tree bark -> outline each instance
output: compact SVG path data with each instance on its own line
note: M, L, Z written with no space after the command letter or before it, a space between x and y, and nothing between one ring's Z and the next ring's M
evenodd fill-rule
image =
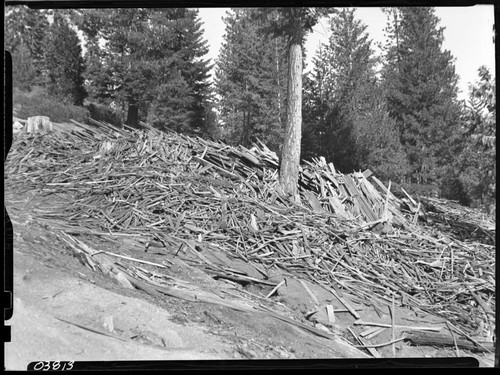
M131 127L136 128L138 127L138 105L136 104L129 103L128 107L128 111L127 115L126 124Z
M279 177L280 185L284 193L290 195L293 201L299 201L298 186L300 156L302 117L302 47L300 41L292 39L289 48L288 80L287 87L287 101L284 143L282 148L280 170Z

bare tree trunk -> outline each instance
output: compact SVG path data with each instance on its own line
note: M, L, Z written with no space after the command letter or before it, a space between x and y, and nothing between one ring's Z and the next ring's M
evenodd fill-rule
M298 187L298 183L300 159L301 134L302 118L302 47L299 41L292 39L289 48L288 80L287 89L287 97L286 118L284 142L281 154L281 161L279 177L280 185L283 190L283 192L291 196L292 200L299 201Z
M126 124L131 127L137 128L138 126L138 106L137 104L129 103L128 107L128 111L127 115Z
M278 38L275 38L275 51L276 67L277 87L278 88L277 93L278 114L278 119L282 120L281 119L281 92L280 87L281 89L280 80L280 75L279 58L280 60L278 49Z
M240 142L244 147L249 147L250 145L250 116L250 112L248 111L244 111L243 114L243 127Z

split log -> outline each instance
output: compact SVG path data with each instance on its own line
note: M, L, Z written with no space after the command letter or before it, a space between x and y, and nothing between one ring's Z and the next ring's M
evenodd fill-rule
M406 336L406 340L410 341L413 345L420 346L454 347L455 347L455 341L458 348L469 350L475 352L483 352L494 351L493 342L481 343L481 346L477 345L471 341L456 337L455 339L450 335L432 332L415 331L407 334Z

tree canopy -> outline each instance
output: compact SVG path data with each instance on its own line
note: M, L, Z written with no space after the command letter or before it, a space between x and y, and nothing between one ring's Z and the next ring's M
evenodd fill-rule
M495 204L496 200L496 84L490 72L484 65L478 69L478 80L470 86L468 102L464 110L461 134L461 152L452 165L458 169L460 189L454 197L460 199L462 203L485 207L491 211L490 206Z
M278 152L283 138L286 86L286 46L283 38L271 36L263 31L264 20L260 16L258 9L248 8L234 9L224 20L226 24L226 32L223 45L217 62L215 87L219 102L218 108L224 128L225 139L232 144L237 143L249 146L258 139L264 142L273 150Z
M35 86L43 84L44 78L44 44L49 23L47 18L50 12L46 10L36 10L26 7L10 7L5 10L4 35L4 48L10 52L13 58L13 79L18 88L26 89L28 90Z
M306 105L306 121L307 135L303 143L308 157L323 156L340 170L346 172L362 169L371 168L384 178L398 179L406 170L406 156L399 141L399 134L394 122L388 115L387 105L383 99L383 89L380 81L377 77L376 66L377 60L374 55L372 44L366 31L366 26L356 19L354 9L344 9L330 18L330 31L329 42L321 46L314 59L312 72L308 77L308 85Z
M68 22L61 14L56 12L52 24L49 28L45 38L44 63L44 67L46 74L46 80L45 84L49 94L59 98L64 102L78 105L82 105L86 94L84 87L84 82L83 75L85 67L80 42L76 32L69 26Z
M206 113L205 108L209 95L208 72L210 68L209 63L201 58L207 53L206 41L202 39L201 24L197 16L197 11L185 8L149 9L131 9L93 10L85 11L81 27L87 38L88 44L87 72L86 77L89 82L89 92L91 96L128 108L127 123L132 126L136 126L140 118L149 118L157 126L164 126L182 131L191 131L202 128Z
M386 46L386 60L383 72L388 107L391 118L395 120L400 132L401 140L407 154L411 169L408 177L411 181L419 183L439 183L445 171L445 167L450 164L454 156L452 150L453 137L459 126L460 108L457 104L457 77L451 53L442 49L443 37L443 30L433 8L427 7L402 7L390 11L390 22L389 35L391 43Z

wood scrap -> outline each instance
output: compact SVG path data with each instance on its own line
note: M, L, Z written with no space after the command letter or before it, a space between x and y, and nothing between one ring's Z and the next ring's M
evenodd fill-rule
M410 332L406 334L405 339L406 340L417 346L425 346L448 347L455 347L455 345L459 348L469 350L475 352L494 352L494 347L493 342L485 343L478 345L470 341L463 338L455 338L449 334L430 332L414 331L416 332Z
M421 326L416 326L398 325L390 323L370 322L365 321L361 320L357 320L352 324L357 325L362 325L373 326L389 328L395 328L413 331L434 331L439 332L443 328L439 327Z
M269 298L270 297L284 284L285 284L286 280L282 280L279 284L274 287L266 296L265 298Z
M391 329L392 347L392 353L393 357L396 357L396 348L394 343L395 337L395 303L394 294L392 294L392 305L390 310L391 314Z
M386 346L393 345L398 342L402 341L406 339L406 337L402 337L400 338L391 340L391 341L383 343L375 344L364 344L363 342L363 345L358 347L364 347L368 349L373 348L383 347Z
M448 320L466 331L477 330L480 324L491 325L495 307L494 224L448 201L409 197L404 201L393 195L374 175L357 173L345 175L321 158L303 164L300 175L300 191L314 197L312 207L309 203L292 205L277 190L278 156L259 141L249 149L171 132L163 133L144 123L144 132L126 128L115 129L103 123L84 124L73 121L70 126L48 133L17 133L5 164L5 188L11 191L38 191L48 196L54 194L67 197L68 204L62 207L49 207L36 213L36 219L63 232L104 236L146 236L154 239L167 251L190 250L203 270L207 264L218 269L224 266L207 255L215 250L229 253L261 268L274 266L308 282L335 286L341 293L334 294L355 317L360 317L341 295L355 295L365 302L391 303L390 296L396 293L407 304ZM380 235L369 230L366 224L385 220L391 225L393 232ZM412 222L420 203L434 222ZM113 147L96 161L94 157L105 141L112 141ZM90 265L89 256L83 252L78 255ZM416 207L405 212L405 202Z
M369 340L370 340L386 330L386 328L384 327L372 327L375 329L372 332L367 335L366 334L366 339Z
M319 302L317 298L307 285L306 285L304 281L299 279L300 280L298 280L303 287L306 291L309 296L310 296L316 306L320 305L319 304Z
M334 310L332 305L327 304L326 307L327 315L329 323L334 324L336 320Z
M331 289L330 291L347 309L356 319L360 319L360 316L356 311L350 304L346 299L339 296L334 289Z
M122 341L126 342L127 340L115 335L102 331L74 322L62 318L56 317L54 318L60 321L77 327L97 334L109 337Z
M371 355L375 358L381 358L381 356L377 351L375 348L370 345L367 344L357 335L355 333L350 327L347 327L348 330L355 339L361 344L360 348L366 348Z

